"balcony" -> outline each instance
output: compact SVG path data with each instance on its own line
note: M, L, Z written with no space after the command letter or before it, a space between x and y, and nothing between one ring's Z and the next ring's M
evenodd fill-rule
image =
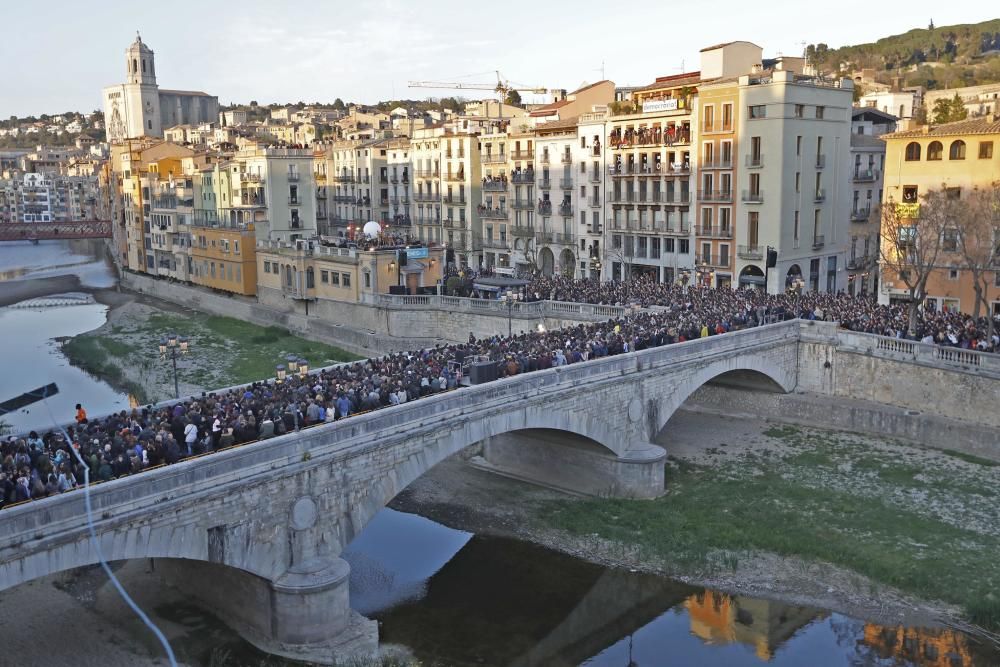
M852 176L852 180L857 183L874 182L878 177L879 173L877 170L869 169L867 170L856 170Z
M413 194L413 200L416 202L439 202L441 198L440 193L426 192L419 191Z
M722 238L727 239L732 238L732 227L725 225L721 226L701 225L696 226L696 236L703 237Z
M535 174L533 170L526 170L524 171L511 173L511 181L516 184L533 185L535 180Z
M820 203L824 202L826 197L824 189L820 188L815 191L814 196L814 203Z
M331 177L331 181L342 183L354 183L355 181L353 174L342 173L340 174L336 174Z
M742 194L742 201L748 203L762 203L764 199L763 196L763 192L759 190L755 191L749 190L744 190Z
M558 211L559 215L566 217L573 216L573 209L572 204L569 203L559 204Z
M572 234L557 232L541 231L536 236L537 240L541 243L565 245L575 245L575 240Z
M516 149L510 152L510 160L534 160L533 151L523 150L516 150Z
M481 153L481 164L501 164L506 163L507 157L505 153Z
M873 258L863 255L859 257L853 257L848 260L847 267L850 270L863 270L868 268L872 262Z
M535 232L535 228L532 226L514 226L509 228L512 236L523 238L534 238Z
M441 224L441 218L434 216L421 216L416 218L415 219L415 223L419 225L426 225L435 226Z
M696 265L721 268L730 268L731 255L725 254L712 254L710 255L697 255L695 258Z
M410 204L410 198L406 196L402 196L400 197L392 197L390 201L391 201L392 205L397 206L401 205L406 206Z
M457 195L449 194L444 196L442 200L445 204L454 205L465 205L467 201L464 195Z
M564 164L572 164L573 161L571 152L564 152L561 156L561 162Z
M382 206L388 206L389 204L389 197L387 196L381 196L379 199L379 205Z
M597 208L601 207L602 203L600 196L592 196L587 199L587 203L589 207Z
M764 259L764 249L762 246L752 245L739 245L737 248L737 256L741 259L751 261L760 261Z
M506 220L508 216L507 209L505 208L497 208L479 207L478 211L482 219Z
M543 215L551 215L552 211L552 201L540 201L537 205L537 213Z
M826 158L825 154L819 154L816 159L815 166L817 169L821 169L825 168L826 164Z
M551 180L548 178L544 178L539 181L539 188L546 190L551 189Z
M529 210L533 209L534 205L533 201L529 199L516 199L511 202L511 208L519 210Z
M371 206L371 200L369 196L363 196L358 198L353 202L358 206Z
M550 162L550 156L548 152L549 151L543 151L539 159L540 162L544 164L549 164Z
M564 190L572 190L574 186L572 179L567 179L563 178L565 179L560 179L560 188Z
M813 240L812 247L813 250L817 250L823 248L825 245L825 235L816 235Z
M438 169L426 169L424 170L415 170L416 177L421 178L438 178L440 173Z
M300 174L297 172L290 172L286 173L288 182L296 182L300 180Z
M854 209L851 214L851 222L861 223L865 223L869 221L871 211L869 207Z
M448 172L444 175L444 180L448 182L465 182L465 177L464 170L456 173Z
M506 192L508 189L508 184L507 180L495 179L483 181L482 189L487 192Z
M732 199L732 194L731 190L698 190L698 201L703 202L730 202Z
M482 248L509 250L510 247L505 239L483 238L482 243Z
M762 155L760 154L750 154L745 157L745 167L750 168L760 168L763 166Z
M716 159L702 161L699 165L701 169L706 170L729 169L733 169L733 164L731 159L724 159L714 158Z
M632 203L637 200L637 193L633 190L612 190L607 193L607 202L615 204Z
M288 196L288 206L298 206L302 205L302 199L296 196Z
M690 176L690 165L689 161L684 163L676 163L668 165L662 171L662 175L667 177L678 176Z
M400 184L398 183L409 184L409 175L405 173L400 176L395 175L391 176L390 181L393 184Z
M592 183L597 184L601 182L602 178L600 171L596 170L592 170L589 174L589 181Z

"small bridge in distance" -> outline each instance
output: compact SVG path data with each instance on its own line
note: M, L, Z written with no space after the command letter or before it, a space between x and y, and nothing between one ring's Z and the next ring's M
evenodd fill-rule
M11 241L69 240L111 238L112 234L111 221L90 220L85 221L18 223L6 223L0 224L0 242Z

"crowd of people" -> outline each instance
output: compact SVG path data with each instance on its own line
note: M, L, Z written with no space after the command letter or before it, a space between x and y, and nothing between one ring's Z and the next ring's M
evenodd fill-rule
M71 490L83 483L85 467L93 481L104 481L232 446L350 417L356 414L412 401L461 386L464 365L472 359L496 363L498 378L730 332L771 322L797 318L836 321L848 329L896 337L906 336L906 309L879 305L869 298L820 293L769 295L757 290L719 290L635 281L625 284L536 276L524 288L527 298L638 306L622 318L559 329L477 339L471 335L467 343L446 345L340 365L277 382L257 382L238 389L204 394L161 407L148 406L89 420L81 405L70 426L8 437L0 443L0 507ZM927 342L992 351L1000 350L1000 339L985 337L985 322L961 313L923 313L918 338ZM72 454L75 447L83 463Z

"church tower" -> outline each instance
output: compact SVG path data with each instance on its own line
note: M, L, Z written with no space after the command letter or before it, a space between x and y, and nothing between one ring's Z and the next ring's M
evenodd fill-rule
M156 85L154 62L154 53L142 40L137 31L136 39L128 48L126 54L126 65L127 75L126 82L130 84L137 84Z

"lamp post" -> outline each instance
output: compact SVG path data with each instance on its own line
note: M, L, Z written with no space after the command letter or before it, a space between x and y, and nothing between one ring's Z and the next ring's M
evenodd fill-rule
M503 295L502 300L506 303L508 312L508 337L511 337L512 333L512 314L514 306L521 298L520 293L509 290Z
M185 337L179 337L173 333L161 339L159 343L159 351L161 360L166 360L168 353L172 362L174 383L175 387L175 398L179 400L179 387L177 365L178 355L182 356L188 354L189 350L189 340Z

